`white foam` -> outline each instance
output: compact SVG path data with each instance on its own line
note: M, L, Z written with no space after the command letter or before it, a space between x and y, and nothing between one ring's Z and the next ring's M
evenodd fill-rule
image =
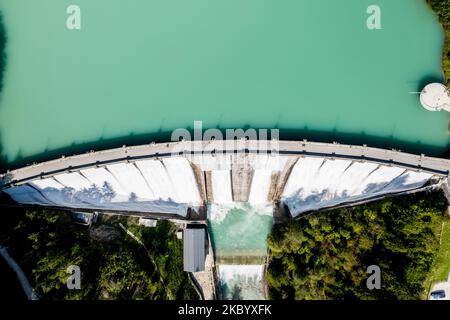
M221 294L223 299L237 298L243 300L254 300L263 299L263 286L262 282L264 269L264 265L218 265L219 273L219 278L221 289Z
M217 204L229 204L233 202L232 194L231 177L231 172L228 170L215 170L211 172L211 182L212 186L213 202Z
M215 222L219 223L223 221L229 212L234 209L238 209L246 211L250 216L255 214L260 215L264 215L273 216L273 206L274 205L270 204L250 205L249 203L235 202L236 203L222 204L209 204L207 212L209 220Z
M248 202L254 205L269 203L268 198L271 182L272 171L268 170L255 170L254 172L250 190Z
M298 160L293 169L282 195L282 201L287 204L292 215L296 216L300 213L349 202L354 202L380 195L416 189L423 186L433 175L421 172L407 171L401 168L382 166L367 162L351 162L347 160L325 160L306 157Z
M201 202L200 195L194 173L192 168L188 161L184 158L178 157L170 158L162 160L165 166L171 181L177 195L177 202L184 203L194 204L198 204Z

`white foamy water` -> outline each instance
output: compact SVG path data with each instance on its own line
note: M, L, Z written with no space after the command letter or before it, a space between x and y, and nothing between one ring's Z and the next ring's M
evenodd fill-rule
M207 212L208 218L211 222L219 223L223 221L228 213L233 209L245 210L248 215L262 215L273 216L273 205L271 204L249 205L248 203L234 202L235 203L223 204L209 204Z
M81 170L83 176L87 177L92 184L97 188L100 189L104 187L110 188L114 193L114 194L111 200L113 202L123 202L128 200L129 196L126 190L113 174L105 168L92 168Z
M162 162L158 160L144 160L136 162L136 165L142 173L148 183L153 191L156 199L171 200L177 199L177 196L173 187L172 188L172 183L167 171Z
M51 178L35 179L28 184L11 188L4 191L19 203L64 206L76 208L111 209L151 212L173 213L184 215L187 207L195 207L202 203L194 172L188 160L182 157L175 157L162 160L145 160L128 163L111 164L104 167L83 169L79 172L71 172L58 174ZM291 172L282 194L281 201L289 207L290 212L294 216L306 211L319 209L347 202L358 201L377 196L420 188L431 178L431 174L371 163L345 160L328 160L312 157L304 157L298 159ZM211 169L211 188L214 204L231 205L233 202L230 164L242 158L229 155L196 158L201 169ZM270 189L271 175L281 163L285 165L287 158L282 156L278 160L268 155L249 155L247 160L254 173L249 192L249 203L254 206L263 206L268 203L268 196ZM225 213L212 214L219 217ZM225 211L221 209L215 211L220 212Z
M217 204L231 204L233 201L232 195L231 174L230 170L215 170L211 172L211 182L212 186L213 202Z
M242 155L226 154L218 154L214 156L204 154L206 155L196 155L188 157L203 171L226 170L231 170L233 163L244 163L250 168L256 170L264 170L279 171L283 169L288 160L288 156L263 154L246 154L244 158Z
M351 162L347 160L324 160L319 158L305 157L298 160L292 171L282 195L282 201L287 204L292 215L296 216L306 211L328 207L346 202L357 201L381 195L416 189L422 187L433 175L426 173L420 173L399 168L383 166L366 162Z
M178 195L176 201L182 203L198 204L201 202L200 195L194 173L190 164L185 158L174 157L172 158L167 158L163 160L165 166L172 183L173 188L175 189L175 193Z
M346 170L351 164L351 161L343 160L325 160L320 167L316 172L310 184L304 190L304 196L306 197L317 194L322 192L325 185L328 191L325 195L324 193L325 200L330 200L336 197L340 191L337 187L342 178L342 176Z
M117 163L119 164L109 165L108 170L113 174L117 181L121 182L121 186L125 191L127 195L132 194L136 195L137 200L153 200L154 196L152 190L150 189L142 175L135 165L130 163Z
M54 205L75 208L111 209L144 212L172 213L184 216L189 206L194 207L201 203L200 195L194 173L190 164L186 159L179 157L162 160L145 160L132 163L120 163L108 165L104 167L83 169L79 172L66 173L58 174L51 178L37 179L25 185L5 190L12 198L21 203Z
M264 299L262 279L263 279L264 265L219 265L220 298L224 300L259 300Z
M254 172L250 190L248 202L254 205L258 205L268 203L268 197L270 189L272 172L271 170L255 170Z

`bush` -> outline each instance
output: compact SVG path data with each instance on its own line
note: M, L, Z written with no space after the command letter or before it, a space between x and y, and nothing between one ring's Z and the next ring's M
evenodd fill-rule
M445 77L445 82L450 89L450 0L427 0L427 2L437 14L441 23L443 26L445 34L445 41L443 49L443 61L442 66L444 71Z
M271 298L276 299L416 299L422 297L425 289L424 284L439 247L439 229L446 207L445 198L439 193L428 194L422 193L403 197L385 199L379 202L314 214L285 224L276 225L268 239L269 259L267 281ZM382 290L368 290L366 286L367 267L371 265L378 265L382 272Z

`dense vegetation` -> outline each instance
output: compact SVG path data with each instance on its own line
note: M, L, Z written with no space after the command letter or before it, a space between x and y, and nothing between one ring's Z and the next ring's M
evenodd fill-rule
M338 209L306 216L297 221L275 226L268 240L269 252L269 263L267 275L270 296L274 299L416 299L426 297L428 277L439 248L440 228L445 217L446 201L441 193L421 194L390 198L378 202L354 207ZM368 290L366 285L367 269L371 265L378 265L381 269L381 289Z
M440 21L443 26L445 34L445 41L443 51L443 68L445 76L445 80L446 84L450 87L450 0L427 0L427 1L436 13L438 16Z
M182 244L175 236L175 226L169 222L159 221L157 228L146 228L138 225L135 218L103 218L102 225L90 230L82 226L74 225L66 214L44 210L28 210L14 229L4 233L0 238L3 245L8 246L11 254L18 262L28 277L34 289L45 299L197 299L198 297L187 276L183 271L182 260ZM69 265L76 265L80 267L82 275L80 290L67 290L66 282L69 275L66 270ZM141 245L118 226L119 222L135 233L145 246Z

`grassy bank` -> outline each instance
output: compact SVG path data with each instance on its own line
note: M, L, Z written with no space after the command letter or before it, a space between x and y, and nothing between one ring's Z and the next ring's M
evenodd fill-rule
M444 29L445 35L445 40L443 50L443 60L442 65L445 77L445 82L450 89L450 0L427 0L427 2L437 14L442 25Z
M274 299L418 299L426 297L429 286L430 275L434 273L440 276L444 273L447 249L443 248L441 254L439 241L442 222L445 220L446 201L441 193L426 194L422 193L387 199L364 205L314 214L289 223L275 226L268 239L269 261L267 276L270 297ZM372 265L378 265L381 270L381 290L369 290L366 285L367 268Z
M440 247L427 279L425 285L426 288L430 288L433 284L438 282L447 281L449 275L450 269L450 218L446 217L442 223L441 228L440 243Z
M65 213L43 210L30 210L23 212L19 223L12 229L3 231L0 237L2 244L8 247L11 254L23 269L34 289L45 299L61 299L65 300L78 299L85 300L108 299L134 300L147 299L155 300L178 299L197 299L198 297L187 276L183 271L182 244L176 237L174 225L168 222L160 222L156 228L145 228L137 224L137 219L129 218L114 218L100 219L100 223L90 229L82 226L74 225ZM76 265L81 268L81 290L69 290L66 285L68 274L66 270L69 265ZM119 223L136 233L146 247L140 244L119 227ZM18 217L16 211L13 221Z

